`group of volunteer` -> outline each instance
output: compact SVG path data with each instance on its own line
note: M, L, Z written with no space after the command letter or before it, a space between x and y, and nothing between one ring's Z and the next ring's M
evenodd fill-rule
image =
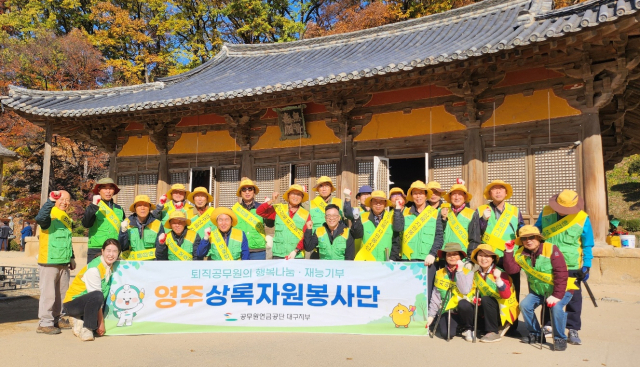
M522 342L537 343L551 336L554 350L565 350L568 343L578 345L582 305L581 282L588 279L594 242L589 216L583 211L584 203L575 191L565 190L549 199L535 225L526 225L519 208L507 202L513 193L512 185L500 180L491 181L484 191L484 198L490 202L475 209L468 207L472 197L461 179L446 190L437 182L414 181L406 193L400 188L392 188L388 193L362 185L355 197L358 205L351 207L351 190L344 189L343 199L336 197L336 188L330 177L322 176L312 189L317 195L311 200L305 187L294 183L282 195L283 203L276 203L280 194L275 192L260 204L258 200L259 189L254 181L243 177L237 190L238 201L231 208L213 207L213 198L203 186L190 191L183 185L176 184L154 204L147 195L138 195L128 209L132 214L126 218L124 209L112 200L120 190L111 178L100 179L94 186L92 202L86 209L82 224L89 229L87 263L69 287L69 273L76 265L71 239L73 222L65 212L71 197L67 191L53 191L35 219L41 228L38 262L40 269L40 296L38 333L59 334L62 329L71 329L83 341L105 333L102 309L108 294L114 262L119 259L140 261L149 260L189 261L194 260L266 260L269 246L272 259L303 259L422 262L427 267L429 300L427 327L446 341L460 335L465 341L497 342L507 333L517 336L518 317L521 312L528 331ZM530 293L520 301L520 271L526 275ZM540 304L546 309L540 322L533 312ZM265 227L273 228L274 236L267 236ZM71 316L72 322L60 317L64 314ZM302 205L309 201L308 210Z

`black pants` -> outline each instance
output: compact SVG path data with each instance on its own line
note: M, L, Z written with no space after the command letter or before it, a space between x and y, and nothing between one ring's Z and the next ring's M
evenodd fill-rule
M569 302L566 307L567 319L566 328L572 330L581 330L581 316L583 299L582 298L582 292L581 281L576 281L576 285L578 286L578 289L573 291L573 296ZM577 277L578 270L568 270L569 277Z
M501 320L499 310L499 305L496 299L492 297L488 296L481 296L481 303L478 310L478 317L483 319L478 321L479 326L482 320L483 329L486 333L492 332L496 333L499 331L501 324Z
M474 306L469 302L465 300L460 300L455 311L451 310L451 320L449 332L449 337L453 338L456 334L458 327L464 331L473 329L474 313ZM440 334L443 339L447 339L447 328L449 316L449 312L445 312L441 317L438 327Z
M88 248L87 255L87 264L89 264L92 260L101 255L102 251L102 249L100 248Z
M98 315L104 304L104 294L100 291L94 291L74 299L71 301L64 303L64 313L70 316L84 320L84 327L91 330L96 330L98 327Z

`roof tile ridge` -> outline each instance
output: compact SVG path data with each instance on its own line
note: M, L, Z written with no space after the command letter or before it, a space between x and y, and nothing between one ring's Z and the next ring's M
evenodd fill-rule
M619 0L587 0L587 1L575 4L567 7L556 9L551 10L547 12L536 14L535 19L540 20L551 18L556 18L581 12L582 10L586 10L590 8L599 7L603 5L612 4L616 4Z
M164 89L165 83L161 82L153 82L134 85L99 89L83 90L55 91L47 91L25 88L13 85L9 85L9 93L8 97L14 98L19 96L42 97L68 97L66 98L73 97L94 96L114 94L133 93L141 91Z
M167 84L174 84L194 76L195 75L207 70L225 60L229 55L229 44L225 43L220 50L214 57L200 65L190 70L173 76L164 77L157 80L163 82Z

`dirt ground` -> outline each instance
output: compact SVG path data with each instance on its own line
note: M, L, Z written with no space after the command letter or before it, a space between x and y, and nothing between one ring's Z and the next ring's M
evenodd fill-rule
M205 366L374 366L431 365L435 363L457 364L478 361L486 366L637 366L640 355L640 288L635 285L626 287L619 285L594 285L593 290L598 298L599 308L594 308L589 299L584 298L583 329L580 334L584 344L580 346L569 345L566 352L552 352L547 343L542 351L536 347L519 343L518 339L504 338L501 342L490 344L471 344L458 337L448 343L442 340L423 337L282 333L226 333L125 336L106 336L91 342L82 342L68 330L53 336L36 334L38 301L37 291L24 291L22 298L0 299L0 358L2 366L66 366L80 363L101 366ZM12 292L0 292L10 297ZM526 332L521 322L520 332Z

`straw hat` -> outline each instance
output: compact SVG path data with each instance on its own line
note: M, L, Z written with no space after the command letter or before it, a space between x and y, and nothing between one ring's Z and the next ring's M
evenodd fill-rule
M255 182L250 179L244 176L241 180L240 185L237 191L237 197L241 197L242 188L247 187L253 187L254 189L254 194L258 194L259 193L259 189L255 183Z
M443 248L442 249L438 251L438 256L440 259L444 259L446 257L445 253L454 252L459 252L460 254L461 259L465 258L467 255L465 251L462 248L460 244L454 242L450 242L446 244L445 244Z
M450 189L444 196L444 199L451 204L450 197L451 192L459 190L459 191L463 191L466 195L466 199L465 202L470 202L472 198L472 194L469 193L465 185L461 184L454 184Z
M492 200L490 194L490 190L495 186L501 186L505 187L506 191L506 196L504 200L508 200L512 195L513 193L513 189L511 185L502 180L494 180L486 186L484 190L484 198L487 200Z
M303 197L302 202L304 202L308 201L309 197L308 193L305 190L301 185L297 184L292 184L283 195L283 199L288 202L289 202L289 193L293 191L298 191L303 193Z
M442 190L440 183L439 183L436 181L432 181L428 183L427 184L427 188L433 192L437 192L441 194L445 193L447 191L443 189Z
M582 198L574 191L564 189L560 194L552 196L549 200L549 205L553 210L562 215L568 215L575 214L583 210L584 206L584 202Z
M99 194L100 186L112 184L115 187L114 194L115 195L120 191L119 187L115 184L114 180L110 178L103 178L96 182L95 184L92 190L92 191L94 195L98 195Z
M423 190L425 191L426 199L430 198L433 193L424 182L423 182L419 180L413 182L408 190L407 195L407 200L409 201L413 201L412 192L414 189Z
M146 195L137 195L134 201L132 205L131 203L130 208L129 208L131 212L135 212L135 205L140 202L148 203L150 205L150 209L152 210L156 209L156 205L152 203L151 204L150 198Z
M311 189L316 192L318 191L318 188L321 184L328 183L331 185L332 190L331 192L337 191L331 179L327 176L322 176L316 181L316 185Z
M373 198L378 199L385 200L386 202L386 206L390 207L393 205L389 199L388 200L384 192L379 190L378 190L371 192L371 196L367 197L364 204L369 207L371 206L371 202Z
M472 252L471 257L471 261L476 264L478 264L477 259L477 255L479 251L482 251L489 254L490 255L495 257L494 260L494 265L495 263L496 265L500 258L495 252L491 245L487 244L481 244Z
M217 226L217 219L220 215L225 214L231 217L232 221L232 227L234 227L237 225L238 221L237 217L234 212L230 209L223 207L219 207L214 210L214 211L211 216L211 222L215 225Z
M519 231L519 235L515 240L515 244L519 246L523 245L522 244L521 237L529 237L534 235L538 237L541 242L544 241L544 236L542 235L537 227L533 225L526 225L522 227L521 227Z
M188 197L190 193L190 191L186 189L186 187L182 184L175 184L171 186L171 188L166 194L169 199L171 198L172 193L174 190L179 191L183 191L185 192L185 196Z
M181 220L185 222L185 226L187 226L191 225L191 220L187 218L185 213L181 211L177 210L174 210L169 216L168 220L165 222L164 227L170 229L171 227L171 223L170 225L171 220L176 219L177 219Z
M397 194L401 194L403 198L407 199L406 198L406 196L404 192L401 188L397 187L393 187L395 188L391 188L391 189L389 192L389 199L390 199L392 195Z
M202 187L198 187L194 189L194 191L189 194L187 198L190 202L194 203L194 196L197 194L203 194L207 196L207 203L209 203L213 202L213 198L208 192L206 188Z

